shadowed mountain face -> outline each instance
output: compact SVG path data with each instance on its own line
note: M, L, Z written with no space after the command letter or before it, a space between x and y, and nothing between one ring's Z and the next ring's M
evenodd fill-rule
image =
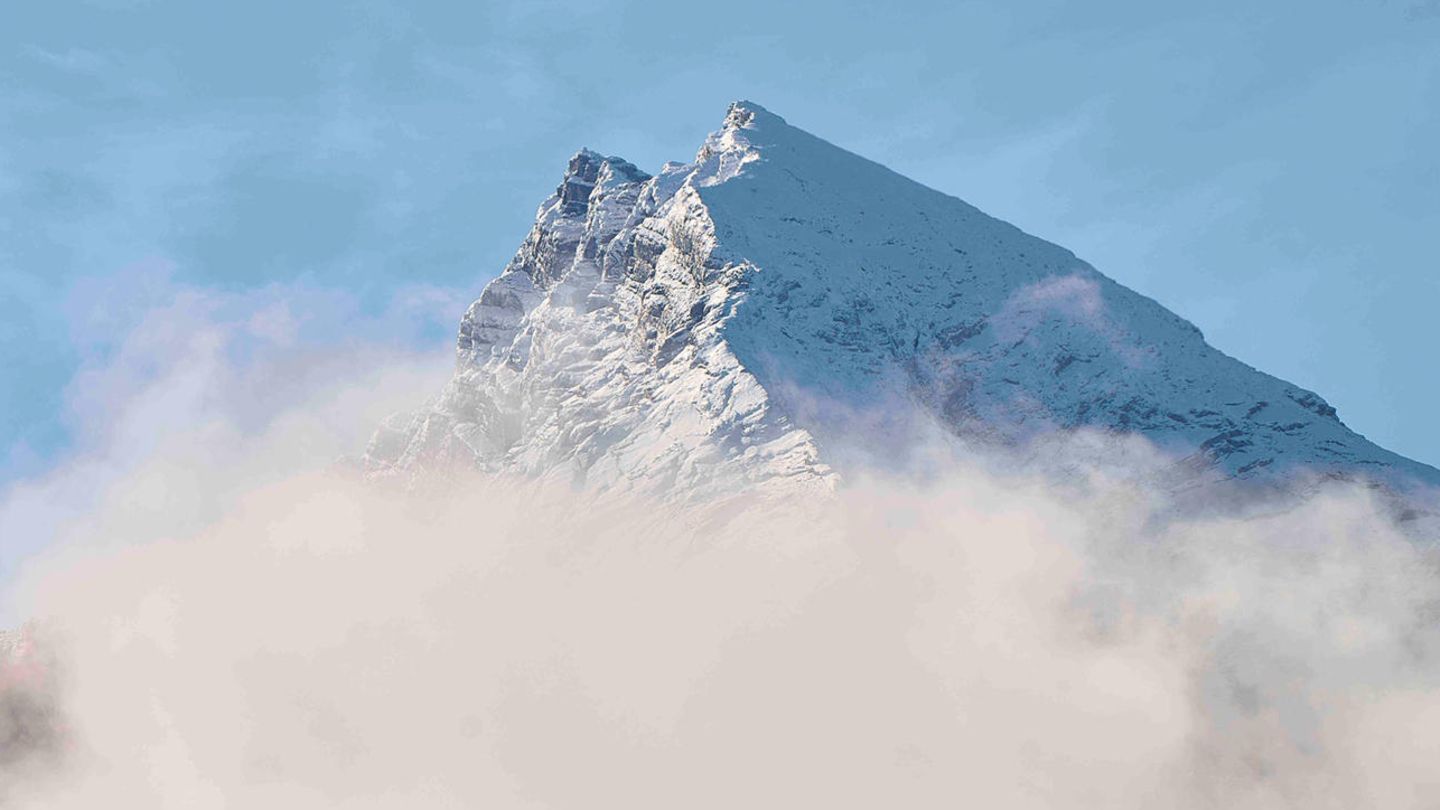
M740 101L690 164L668 164L651 177L625 161L587 151L577 154L514 259L471 306L459 326L457 375L429 409L391 419L373 439L365 460L371 475L403 475L458 466L616 488L696 495L764 483L833 487L850 461L904 465L918 444L940 437L960 448L1033 460L1049 442L1087 428L1093 433L1143 436L1163 452L1158 474L1175 485L1252 483L1261 490L1335 477L1372 480L1397 490L1440 483L1440 471L1388 452L1348 429L1322 397L1251 368L1209 346L1196 326L1104 276L1073 254L787 124L757 105Z

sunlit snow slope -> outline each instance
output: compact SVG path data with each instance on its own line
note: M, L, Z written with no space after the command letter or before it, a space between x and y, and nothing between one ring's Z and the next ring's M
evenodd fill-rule
M1252 481L1274 486L1296 478L1365 478L1399 489L1440 480L1437 470L1390 453L1348 429L1322 397L1251 368L1209 346L1195 327L1151 300L1116 284L1069 252L795 128L754 103L740 102L689 164L668 164L653 178L625 161L587 151L577 153L517 255L465 314L459 330L457 375L428 410L393 419L374 437L365 462L373 476L467 467L559 478L587 485L692 494L769 481L832 487L854 452L872 461L900 454L917 410L966 448L1022 452L1040 439L1078 427L1145 436L1171 456L1172 481Z

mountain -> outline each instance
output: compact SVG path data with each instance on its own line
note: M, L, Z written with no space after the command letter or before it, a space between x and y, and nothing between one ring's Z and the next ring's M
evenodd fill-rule
M1254 483L1266 489L1334 477L1378 482L1393 491L1440 484L1440 471L1382 449L1350 430L1321 396L1256 370L1210 347L1196 327L1148 298L1121 286L1066 250L800 130L754 103L738 101L689 164L669 163L652 177L626 161L584 150L575 155L514 258L466 312L460 324L455 377L429 408L389 420L370 443L364 464L372 477L457 468L516 473L600 487L695 495L768 482L833 487L849 463L904 464L938 434L958 448L1035 458L1052 438L1089 428L1091 434L1143 435L1164 453L1163 476L1174 485Z

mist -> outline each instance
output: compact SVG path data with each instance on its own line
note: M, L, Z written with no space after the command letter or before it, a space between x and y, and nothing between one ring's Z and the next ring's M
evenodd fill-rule
M785 492L733 502L687 505L479 475L416 490L368 482L337 457L362 447L365 428L443 375L448 358L348 346L296 353L293 340L245 316L209 321L204 342L134 340L96 374L107 381L103 427L57 468L9 488L0 504L0 528L35 549L7 583L5 613L18 630L0 676L0 803L19 808L807 807L1406 808L1440 804L1440 586L1434 552L1403 534L1367 489L1334 485L1304 502L1240 516L1177 517L1168 495L1094 468L1063 488L961 459L927 460L924 475L851 469L838 492ZM177 314L153 312L137 335L162 333ZM288 391L239 407L243 391Z

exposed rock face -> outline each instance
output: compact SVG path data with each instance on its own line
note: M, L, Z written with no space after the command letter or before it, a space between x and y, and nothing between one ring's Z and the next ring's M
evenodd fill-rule
M871 460L893 457L902 446L915 406L963 443L1021 450L1041 438L1081 427L1143 435L1174 457L1174 480L1283 482L1312 477L1366 477L1398 489L1440 482L1440 472L1381 449L1348 429L1320 396L1260 372L1211 348L1195 327L1151 300L1113 282L1069 252L790 126L756 104L740 102L689 164L668 164L653 178L618 158L578 153L514 259L467 311L459 328L456 376L429 409L389 421L366 453L367 470L378 476L460 467L566 479L593 486L693 495L766 482L829 488L850 449Z
M823 485L829 475L810 436L772 405L766 391L729 349L721 331L739 304L746 273L713 257L713 229L697 189L706 178L698 167L671 164L654 179L625 162L586 151L575 155L557 191L540 207L536 224L508 267L467 311L459 328L456 377L428 412L393 420L378 433L367 454L367 465L374 473L444 468L452 464L545 477L558 476L595 486L705 492L721 486L777 479Z
M36 642L28 628L20 631L0 630L0 778L0 805L6 804L12 790L21 779L55 764L64 753L67 742L58 704L54 660L50 653Z

